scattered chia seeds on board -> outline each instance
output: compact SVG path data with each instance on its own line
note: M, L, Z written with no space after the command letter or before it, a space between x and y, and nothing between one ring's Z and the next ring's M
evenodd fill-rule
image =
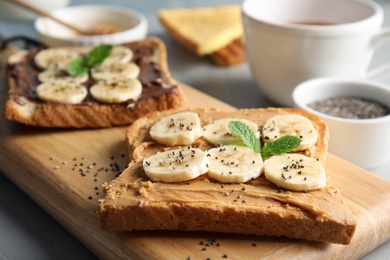
M53 164L52 169L56 170L56 172L64 173L69 170L76 173L83 178L85 178L88 176L92 177L93 182L100 182L100 184L112 179L118 177L125 168L128 161L122 162L123 159L118 161L114 156L109 157L110 161L106 166L99 167L97 163L93 161L86 159L83 157L74 157L70 160L74 162L68 165L66 160L55 159L57 158L53 156L50 156L49 159ZM99 187L95 183L94 190L87 197L88 200L93 200L96 196L100 196L100 191ZM120 157L124 158L126 154L121 154ZM59 161L63 162L60 167ZM102 174L104 176L100 176L103 172L108 174ZM79 163L80 160L83 160L84 162ZM91 163L87 163L88 160ZM102 177L102 179L99 178Z
M311 108L321 113L336 117L351 119L370 119L382 117L390 114L390 108L378 102L368 99L359 97L345 96L339 96L341 97L336 97L315 101L307 105Z

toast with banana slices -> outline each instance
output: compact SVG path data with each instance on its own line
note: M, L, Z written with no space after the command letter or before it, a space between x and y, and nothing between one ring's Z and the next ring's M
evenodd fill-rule
M165 46L161 40L152 37L146 39L119 45L113 47L108 57L85 73L70 76L68 72L69 64L78 59L83 60L92 52L94 48L74 47L47 48L39 47L30 51L22 50L9 57L7 64L7 70L9 90L4 112L4 117L8 120L34 126L69 128L98 128L128 125L141 116L151 112L178 108L185 104L186 99L181 87L170 75L167 65L167 55Z
M159 230L202 231L284 237L340 244L349 244L355 232L356 224L355 218L343 200L340 190L333 186L324 169L328 144L328 132L326 124L318 117L301 110L286 108L247 109L228 112L200 108L189 110L175 110L155 113L139 119L127 128L127 135L130 163L121 175L104 186L105 197L99 201L98 211L102 229L110 231ZM271 147L274 151L278 141L285 137L301 140L287 152L267 154ZM247 135L254 137L249 143L258 140L258 145L252 147L245 142ZM236 135L237 128L242 135Z

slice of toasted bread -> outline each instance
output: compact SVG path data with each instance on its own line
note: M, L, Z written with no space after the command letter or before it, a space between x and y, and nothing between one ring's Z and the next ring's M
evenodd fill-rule
M223 48L224 48L235 40L242 38L243 32L241 18L241 11L239 5L232 5L230 6L224 6L192 8L184 8L164 9L160 10L158 15L162 24L171 35L179 42L196 54L200 56L209 55Z
M167 55L165 47L162 41L156 38L142 40L123 44L132 50L134 54L132 61L141 68L138 78L142 85L142 95L136 100L130 100L120 103L102 103L92 98L90 93L82 103L75 105L41 101L37 98L36 89L39 83L36 75L41 71L34 63L34 56L43 48L38 48L28 52L22 51L15 56L11 56L7 66L8 83L9 89L3 117L9 120L33 126L77 128L95 128L128 125L141 116L154 111L159 111L181 107L187 101L180 85L171 77L167 65ZM85 85L89 88L92 83L90 79Z
M146 157L169 148L153 141L148 133L153 124L176 110L153 114L140 119L127 129L130 163L127 168L119 177L105 185L105 198L99 201L99 212L102 229L111 231L158 230L204 231L259 235L264 236L278 236L342 244L349 244L356 228L356 222L348 207L344 203L339 190L328 180L325 188L304 192L295 192L281 189L262 176L244 183L222 184L204 175L192 180L176 183L151 182L143 172L142 161ZM261 127L267 119L280 114L300 114L310 119L319 134L316 144L302 153L317 159L325 165L328 143L328 128L319 117L300 110L285 108L269 108L267 109L253 109L224 112L211 109L196 109L191 111L198 113L202 126L220 118L237 118L251 120ZM201 137L191 145L203 150L210 149L211 145Z
M232 66L240 64L246 61L246 55L243 44L242 39L236 39L225 47L214 52L209 55L211 59L216 65L221 66Z

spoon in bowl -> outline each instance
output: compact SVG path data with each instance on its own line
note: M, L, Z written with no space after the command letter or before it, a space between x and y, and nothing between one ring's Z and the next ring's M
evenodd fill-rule
M115 32L112 28L108 28L101 26L95 28L91 28L91 29L87 31L83 30L56 17L43 10L36 7L25 2L18 0L9 0L8 2L12 3L29 10L33 12L42 16L47 17L57 22L58 23L71 29L80 35L91 35L106 34L113 33Z

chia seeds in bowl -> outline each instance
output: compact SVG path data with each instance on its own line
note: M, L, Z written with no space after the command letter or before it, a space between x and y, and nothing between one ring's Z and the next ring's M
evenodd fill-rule
M332 116L341 118L352 119L371 119L378 118L386 116L390 114L390 108L379 102L369 99L360 97L348 96L338 96L314 101L308 104L308 108L309 107L321 113Z
M320 117L328 126L329 134L328 151L365 169L372 169L380 166L390 161L390 138L388 138L390 131L390 85L373 80L360 78L342 77L322 77L303 82L294 89L293 98L296 107L312 113Z

